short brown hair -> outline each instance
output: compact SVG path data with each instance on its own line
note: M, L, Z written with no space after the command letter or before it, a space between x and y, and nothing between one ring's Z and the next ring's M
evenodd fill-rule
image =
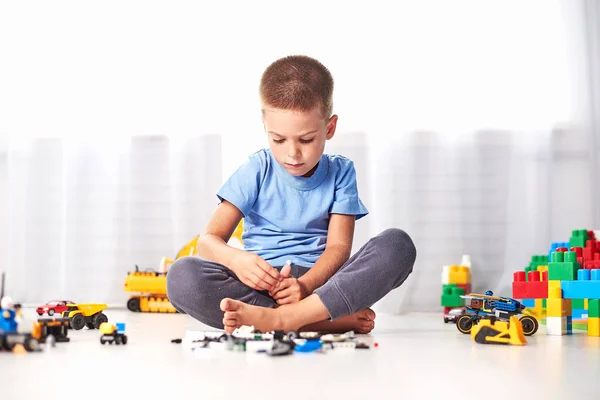
M302 55L293 55L276 60L264 71L260 83L260 96L263 104L282 109L307 112L320 105L323 117L327 118L331 116L333 108L333 91L334 83L332 75L326 67L315 59Z

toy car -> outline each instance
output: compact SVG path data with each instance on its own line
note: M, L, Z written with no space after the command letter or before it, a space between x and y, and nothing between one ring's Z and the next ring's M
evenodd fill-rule
M121 344L126 345L128 339L125 333L125 323L119 323L113 324L105 322L100 325L99 329L103 334L100 339L100 343L103 345L108 342L110 345L114 342L117 346Z
M456 322L460 316L465 314L466 311L464 307L460 307L456 308L452 308L448 313L444 314L444 323L452 322L456 323Z
M511 298L494 296L492 291L488 291L484 294L476 294L472 293L468 295L460 296L465 299L466 313L458 318L456 322L457 329L464 334L470 334L473 325L478 323L482 318L489 319L493 321L497 320L502 321L509 322L511 316L521 316L519 319L522 325L524 335L529 336L535 334L539 326L537 319L531 315L524 315L526 307L518 301Z
M50 317L56 313L61 314L67 310L67 304L74 304L74 302L67 300L52 300L45 304L40 306L36 310L37 314L41 316L46 312Z

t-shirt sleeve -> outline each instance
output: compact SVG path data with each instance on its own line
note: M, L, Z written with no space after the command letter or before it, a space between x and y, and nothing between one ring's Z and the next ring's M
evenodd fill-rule
M330 209L330 213L334 214L339 214L356 215L356 220L360 219L368 214L368 210L364 205L359 197L356 178L356 173L353 162L349 160L344 163L340 163L340 170L336 180L334 199L334 201Z
M226 181L217 192L217 197L221 203L224 199L236 206L243 214L245 218L252 209L257 199L261 178L261 163L259 158L255 155L248 158Z

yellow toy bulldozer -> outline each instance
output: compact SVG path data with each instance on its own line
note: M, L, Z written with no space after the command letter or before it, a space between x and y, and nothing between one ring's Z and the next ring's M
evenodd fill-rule
M102 311L108 306L105 304L67 304L67 310L63 312L62 316L69 319L69 324L72 329L79 330L86 326L90 329L98 329L103 322L108 322L108 318Z
M127 303L127 308L133 312L159 312L176 313L177 311L171 304L167 297L166 282L166 278L169 267L178 259L185 256L192 256L196 254L198 236L196 236L181 249L174 259L163 257L160 264L160 271L140 271L136 264L135 270L128 273L125 280L124 289L127 292L139 293L131 296ZM238 225L232 236L242 243L243 223L243 219Z

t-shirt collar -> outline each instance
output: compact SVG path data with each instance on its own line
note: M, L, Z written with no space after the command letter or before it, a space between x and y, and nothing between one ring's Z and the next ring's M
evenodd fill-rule
M268 152L277 175L288 185L296 189L306 191L314 189L320 185L328 174L329 166L327 156L323 154L315 171L310 177L294 176L288 173L286 169L277 162L270 149L269 148Z

